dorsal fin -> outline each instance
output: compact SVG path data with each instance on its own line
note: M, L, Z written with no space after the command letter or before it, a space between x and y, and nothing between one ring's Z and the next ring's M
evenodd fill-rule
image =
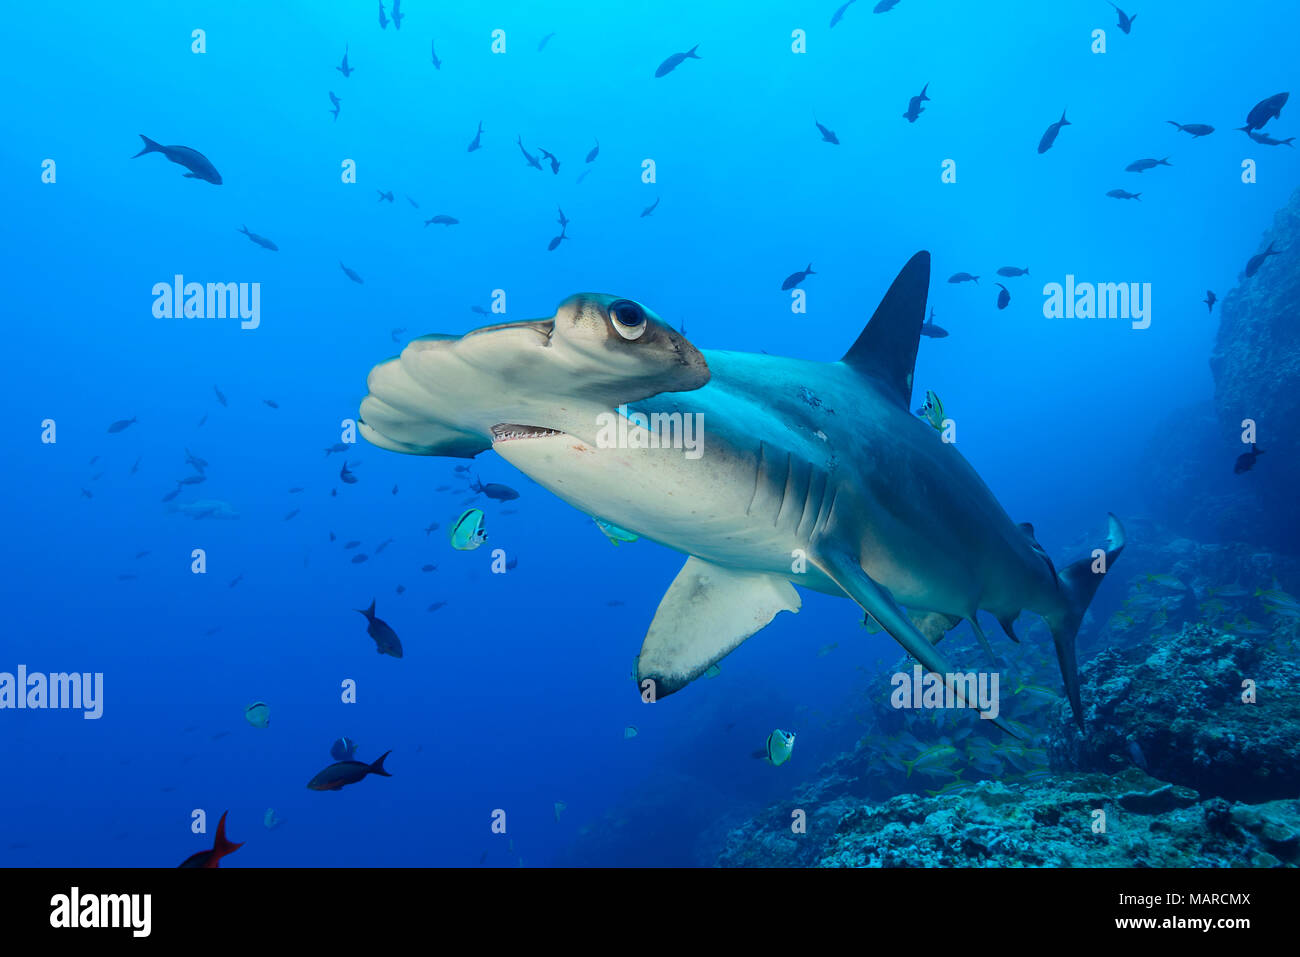
M841 360L859 372L878 380L899 404L910 410L913 373L922 325L924 321L930 272L930 254L925 250L914 255L899 273L855 343Z

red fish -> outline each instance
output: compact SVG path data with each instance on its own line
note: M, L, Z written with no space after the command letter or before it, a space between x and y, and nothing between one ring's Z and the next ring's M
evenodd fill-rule
M226 819L228 812L224 812L220 819L215 837L213 848L195 853L186 859L179 867L184 868L217 868L221 858L230 854L242 846L246 842L235 843L231 842L226 838L225 829Z

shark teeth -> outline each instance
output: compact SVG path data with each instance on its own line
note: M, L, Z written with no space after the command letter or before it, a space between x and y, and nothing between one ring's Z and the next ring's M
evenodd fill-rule
M502 423L493 426L491 431L494 442L510 441L524 439L551 437L563 435L562 431L526 425Z

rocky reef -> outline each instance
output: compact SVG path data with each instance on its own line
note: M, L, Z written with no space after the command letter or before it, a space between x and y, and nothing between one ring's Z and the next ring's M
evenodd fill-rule
M1157 425L1148 444L1147 467L1161 474L1159 494L1147 504L1154 516L1189 535L1208 541L1249 541L1274 550L1300 553L1300 509L1285 506L1296 499L1290 478L1300 470L1300 388L1300 338L1296 337L1297 305L1300 300L1300 193L1298 189L1276 216L1255 252L1263 252L1271 242L1280 253L1265 260L1253 277L1239 276L1238 283L1218 304L1219 325L1209 362L1215 385L1214 400L1179 409ZM1257 423L1257 445L1265 451L1252 471L1234 476L1232 464L1248 447L1242 443L1243 419Z
M729 834L719 858L719 866L1072 867L1273 867L1300 864L1300 799L1250 805L1214 798L1203 800L1194 789L1163 783L1132 767L1121 773L1064 774L1034 785L985 781L960 794L930 797L905 793L877 805L841 799L822 805L815 790L799 792L782 807L772 808ZM806 833L792 831L792 814L801 809L807 812Z

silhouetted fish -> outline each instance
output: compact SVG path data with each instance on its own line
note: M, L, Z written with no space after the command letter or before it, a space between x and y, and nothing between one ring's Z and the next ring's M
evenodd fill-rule
M590 152L586 155L585 162L588 163L593 162L597 157L600 150L599 142L597 138L596 144Z
M245 224L238 231L245 235L254 243L262 247L271 251L278 251L278 246L272 241L257 234L251 233L247 228Z
M425 221L424 225L438 224L447 226L459 224L459 220L448 215L442 214L438 214Z
M200 851L187 858L180 864L178 868L218 868L221 859L243 846L244 842L235 843L227 840L225 827L228 811L223 813L219 821L212 849Z
M1168 162L1168 156L1159 160L1148 158L1139 159L1131 163L1126 167L1126 171L1141 173L1142 172L1160 165L1171 166Z
M1274 251L1274 242L1270 242L1268 248L1263 252L1251 257L1248 262L1245 268L1245 276L1249 278L1253 277L1268 257L1280 254L1281 251Z
M683 53L676 53L670 56L661 63L654 73L655 78L659 78L664 76L676 69L683 62L689 58L700 59L696 53L699 44L697 44L689 50Z
M222 178L208 159L197 151L185 146L164 146L139 133L145 145L143 149L131 158L137 158L148 153L157 152L162 154L170 161L191 170L183 177L200 179L218 185L222 185Z
M431 61L435 68L440 70L441 62L436 53L435 41L431 41Z
M1258 449L1256 445L1252 444L1249 452L1241 454L1237 459L1234 465L1234 474L1240 474L1252 469L1259 454L1264 454L1264 450Z
M307 788L320 791L331 791L338 790L347 785L357 783L369 774L373 774L389 777L393 776L384 769L383 762L392 751L388 751L372 764L355 761L338 762L321 771L309 781Z
M1118 26L1127 36L1130 33L1132 24L1136 18L1136 14L1130 17L1114 3L1109 0L1110 4L1117 12L1119 17Z
M947 281L954 284L970 281L978 283L979 276L970 274L965 272L959 272L952 275Z
M1040 140L1037 150L1039 154L1045 153L1054 143L1062 127L1066 125L1073 125L1067 120L1065 111L1064 110L1061 119L1048 127Z
M346 79L354 70L349 66L348 59L348 47L345 43L345 53L341 65L335 68L337 70L342 73Z
M657 198L649 207L646 207L641 213L639 217L644 218L652 214L655 209L659 204L661 198Z
M107 433L120 433L138 420L135 416L127 420L119 420L112 423L107 429Z
M784 279L781 288L783 291L792 289L799 285L807 276L817 274L812 270L812 265L810 262L805 270L796 272L791 274Z
M919 95L910 98L908 108L903 115L910 123L914 123L924 109L922 103L930 100L927 94L928 86L927 82Z
M403 658L403 651L401 643L397 635L387 623L375 615L375 601L373 600L367 610L356 610L365 616L368 622L367 633L376 643L378 653L389 655L396 658Z
M1141 193L1132 193L1120 188L1110 190L1105 194L1109 197L1127 200L1140 200Z
M997 299L997 308L1001 310L1006 308L1010 301L1010 295L1008 290L1002 284L998 283L998 285L1001 290Z
M555 34L555 32L550 32L543 36L539 42L537 48L538 53L542 52L549 41Z
M1289 98L1289 92L1282 92L1269 97L1256 104L1249 112L1246 121L1246 129L1261 129L1271 118L1279 118L1281 110Z
M519 148L523 154L529 166L533 167L539 171L542 171L542 167L538 158L532 155L523 147L521 137L517 137L517 141Z
M841 19L848 8L856 0L849 0L835 10L830 20L829 28L834 28Z
M835 132L821 124L815 119L815 124L821 135L823 141L836 145L841 145Z
M539 148L539 152L543 158L547 159L550 164L553 174L558 174L560 163L554 155L543 148Z
M1180 131L1189 133L1195 138L1208 135L1214 131L1214 127L1204 124L1197 123L1187 124L1180 124L1172 120L1166 122L1176 127Z
M364 284L364 280L354 271L346 266L340 261L339 264L342 270L349 279L359 284Z
M475 136L468 146L466 151L471 152L481 149L481 137L483 130L481 120L478 124L477 132Z
M1207 290L1207 298L1201 301L1207 304L1207 312L1212 312L1213 306L1217 300L1215 293L1211 290Z

